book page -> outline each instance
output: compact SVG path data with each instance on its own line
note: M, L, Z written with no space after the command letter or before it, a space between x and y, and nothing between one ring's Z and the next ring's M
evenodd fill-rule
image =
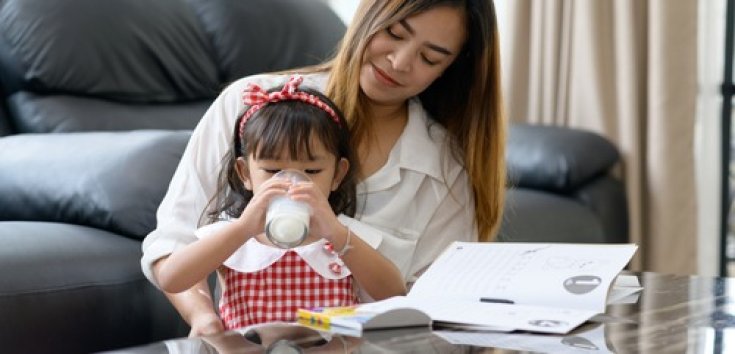
M637 246L632 244L616 245L588 244L521 243L484 243L456 242L449 246L416 282L407 296L414 299L425 298L447 301L478 302L482 301L585 310L604 312L607 295L611 283L635 253Z
M596 313L592 311L523 305L513 305L475 302L469 303L454 302L456 303L444 303L440 307L436 302L422 309L434 320L434 327L452 327L477 330L504 331L517 330L544 333L566 333L579 326Z
M518 330L547 333L566 333L584 322L594 315L595 311L589 311L535 306L502 304L460 301L438 301L428 298L394 297L384 300L359 306L359 311L372 312L384 312L402 308L410 308L417 309L429 315L434 322L434 327L445 327L502 332Z

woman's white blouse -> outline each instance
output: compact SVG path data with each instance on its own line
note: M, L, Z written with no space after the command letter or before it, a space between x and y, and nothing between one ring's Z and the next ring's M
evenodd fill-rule
M359 237L396 265L408 283L413 282L447 245L456 240L478 240L474 222L474 205L468 178L463 168L451 155L445 141L445 130L438 124L432 123L418 100L413 98L409 103L409 117L407 125L393 148L385 165L357 186L357 213L354 218L340 215L339 220L346 225ZM214 194L223 157L231 146L235 120L245 111L241 93L251 83L256 83L265 89L283 85L289 76L268 74L243 78L228 86L207 111L195 129L172 179L167 192L157 212L157 228L146 237L143 243L142 269L147 278L157 285L152 273L152 264L157 260L196 240L195 232L207 203ZM327 74L305 74L303 85L323 91L327 78Z

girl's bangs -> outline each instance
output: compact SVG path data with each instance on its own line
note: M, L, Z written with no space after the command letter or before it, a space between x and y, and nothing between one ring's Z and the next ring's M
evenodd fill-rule
M328 151L336 156L339 156L335 138L332 133L334 129L327 124L335 124L321 109L298 102L281 102L282 105L290 105L289 109L277 109L269 110L267 105L260 111L259 118L247 123L253 125L245 133L245 140L250 142L246 150L250 151L256 160L267 159L314 160L312 140L316 139L321 142Z

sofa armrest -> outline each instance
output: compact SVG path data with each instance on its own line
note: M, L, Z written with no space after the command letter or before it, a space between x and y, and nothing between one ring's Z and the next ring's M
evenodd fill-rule
M575 190L595 177L605 173L619 160L619 154L617 148L603 137L592 132L562 127L521 124L515 124L510 127L506 156L510 186L545 190L554 192L565 193Z
M623 243L629 241L629 224L627 202L624 184L619 180L611 176L602 176L584 185L573 193L574 199L580 202L594 212L601 225L604 232L604 242L613 243Z
M0 138L0 213L0 220L19 221L43 221L75 224L89 226L140 239L144 238L156 225L155 213L165 193L190 136L190 131L139 130L126 132L99 132L44 134L18 134Z

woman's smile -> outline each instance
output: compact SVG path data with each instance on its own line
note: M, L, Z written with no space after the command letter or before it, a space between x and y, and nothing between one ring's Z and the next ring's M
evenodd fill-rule
M401 86L401 84L394 79L389 75L375 65L373 64L372 66L374 75L376 79L376 80L385 85L393 87Z

